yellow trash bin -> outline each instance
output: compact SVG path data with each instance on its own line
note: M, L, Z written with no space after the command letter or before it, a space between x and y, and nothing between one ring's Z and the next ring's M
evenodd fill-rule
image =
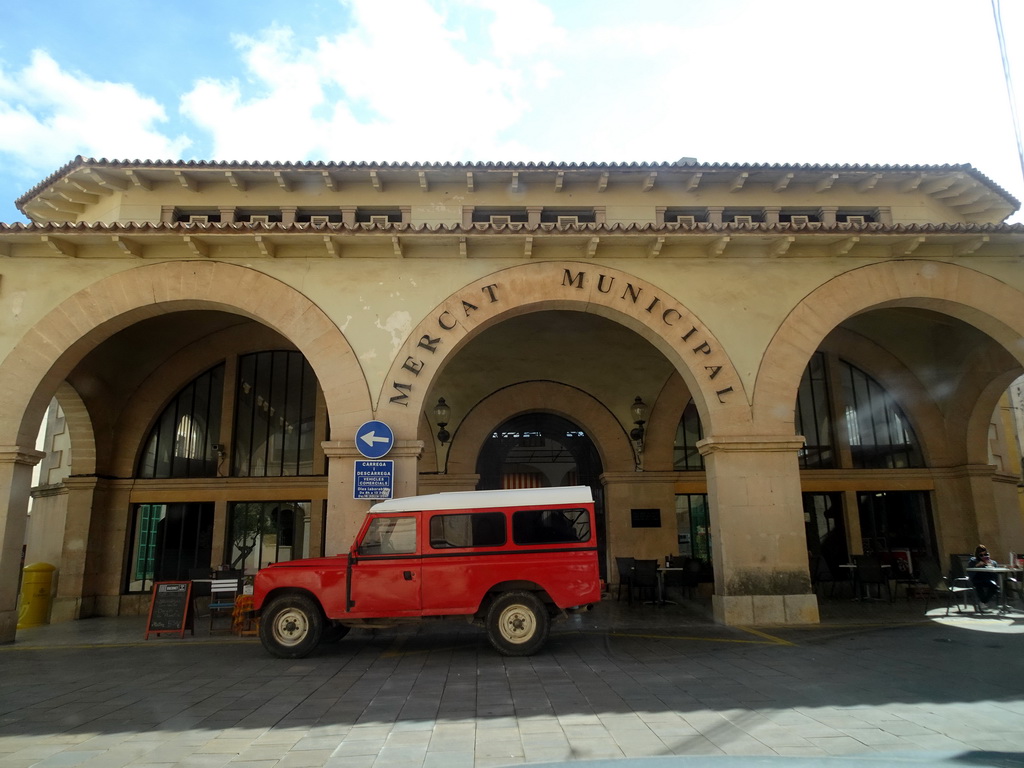
M21 594L21 603L19 611L18 629L40 626L48 623L51 600L52 578L56 567L47 563L36 563L24 567Z

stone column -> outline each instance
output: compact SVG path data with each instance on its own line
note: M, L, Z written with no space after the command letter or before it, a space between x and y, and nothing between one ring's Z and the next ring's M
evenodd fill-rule
M716 621L730 625L783 624L815 623L819 621L817 601L810 582L797 453L803 444L803 437L758 436L726 437L711 436L697 443L706 461L715 580L714 613Z
M96 477L68 477L63 484L66 495L66 514L64 526L63 547L59 566L58 587L51 615L51 622L71 621L91 614L91 605L82 605L88 600L84 594L89 541L93 510L94 494L97 483Z
M0 498L7 498L7 503L0 506L0 643L14 642L17 622L17 603L21 567L22 547L24 541L33 467L46 455L36 450L14 446L0 447Z
M326 531L324 532L325 554L329 556L347 552L362 523L365 513L376 500L353 499L355 461L364 458L357 450L353 441L324 441L322 445L328 461L328 497ZM418 474L417 462L423 450L423 442L418 440L396 440L393 448L383 459L394 461L394 498L416 495Z

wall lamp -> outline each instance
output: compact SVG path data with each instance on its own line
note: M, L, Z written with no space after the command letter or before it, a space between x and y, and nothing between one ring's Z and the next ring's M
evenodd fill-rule
M450 440L451 435L445 428L450 422L451 409L447 404L444 397L440 397L437 403L432 410L432 415L435 422L439 429L437 437L441 444L445 444Z
M642 449L645 433L644 425L648 419L649 409L640 396L636 397L630 408L632 420L635 426L630 433L630 438Z

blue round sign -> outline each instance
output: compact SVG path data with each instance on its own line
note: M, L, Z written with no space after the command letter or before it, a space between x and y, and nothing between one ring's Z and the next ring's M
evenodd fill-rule
M381 421L368 421L358 428L355 439L356 447L363 456L370 459L377 459L386 455L394 445L394 435L390 427Z

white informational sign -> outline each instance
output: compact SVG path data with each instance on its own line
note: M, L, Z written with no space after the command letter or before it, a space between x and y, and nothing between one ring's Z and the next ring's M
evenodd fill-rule
M394 460L356 460L354 472L354 499L389 499L393 497L394 474Z

